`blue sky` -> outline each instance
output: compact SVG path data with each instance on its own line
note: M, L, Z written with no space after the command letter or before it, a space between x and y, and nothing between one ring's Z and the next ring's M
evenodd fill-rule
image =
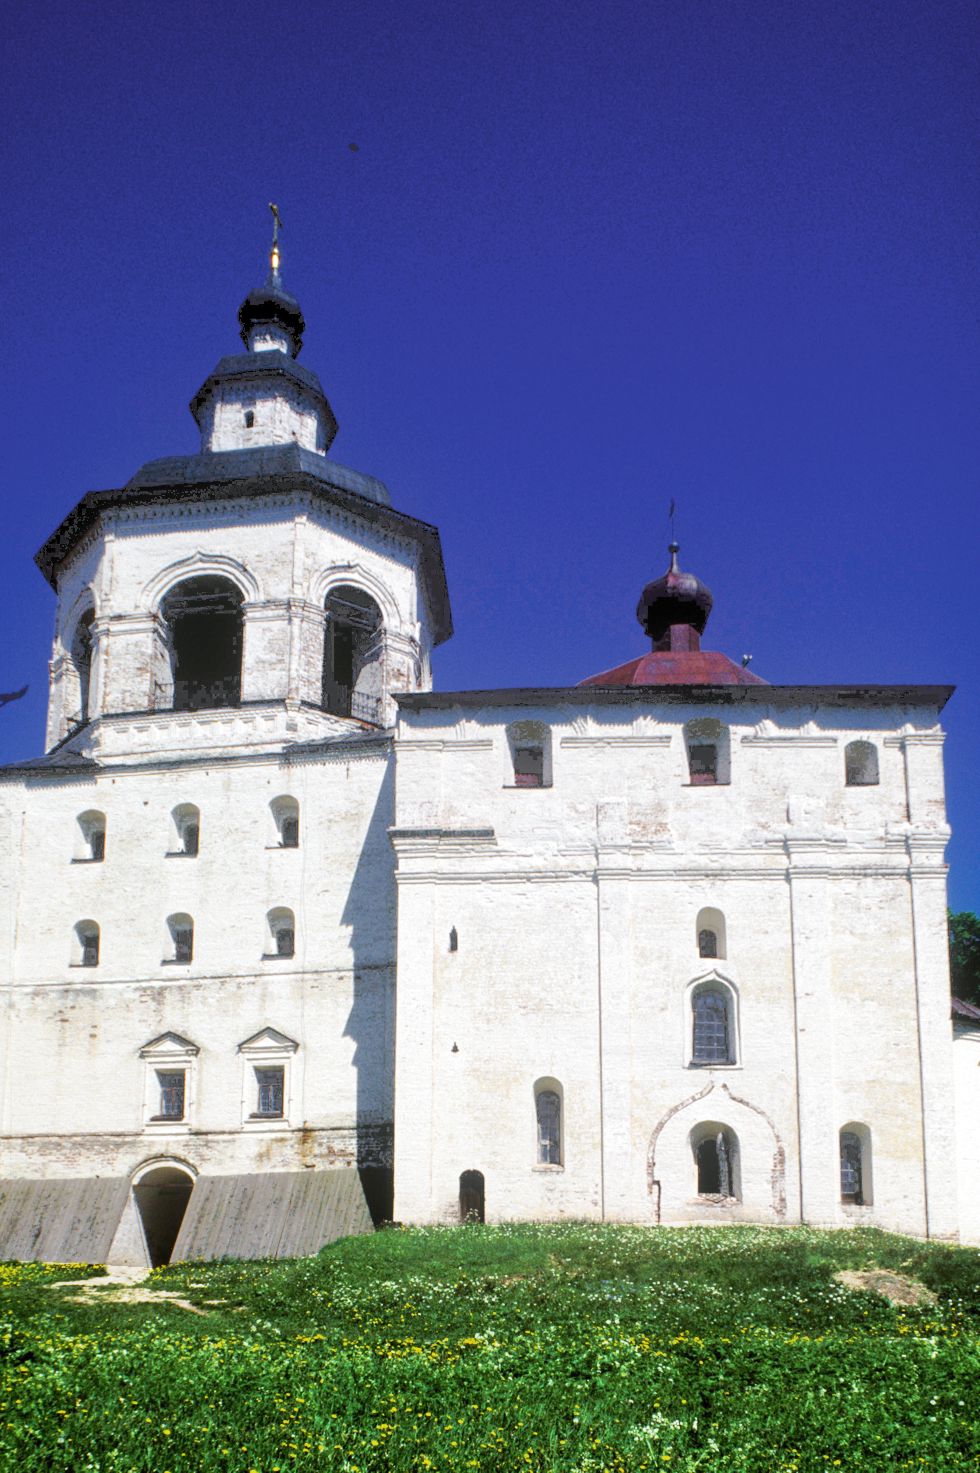
M978 10L965 0L670 0L452 5L442 0L260 4L40 0L8 17L0 153L5 207L4 524L0 690L30 682L29 698L0 712L0 761L40 751L53 598L31 561L35 549L85 490L122 484L144 460L197 447L187 401L221 354L237 349L236 306L264 274L270 198L285 218L284 282L300 297L309 324L303 359L320 373L341 425L333 456L387 481L396 506L441 527L458 634L436 656L439 688L570 684L644 649L633 611L641 585L664 569L667 504L675 497L683 559L716 594L706 640L777 683L956 682L946 716L953 906L980 910L979 662L977 658L978 453L975 243L980 225L976 170Z

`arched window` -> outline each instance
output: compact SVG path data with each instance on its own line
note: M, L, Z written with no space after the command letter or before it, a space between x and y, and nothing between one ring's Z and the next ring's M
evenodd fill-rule
M729 1064L734 1062L734 1022L732 993L721 984L707 983L695 989L692 995L692 1047L691 1062L695 1065Z
M384 649L382 616L377 603L366 592L351 585L342 585L332 589L326 600L322 694L323 709L332 714L351 717L375 724L381 724L384 671Z
M539 1079L534 1086L536 1129L537 1136L536 1155L537 1164L543 1166L560 1166L563 1162L562 1139L562 1092L560 1084L555 1079Z
M859 1206L870 1205L873 1199L872 1188L872 1164L870 1131L866 1125L856 1122L850 1122L839 1132L840 1192L842 1203Z
M725 917L721 911L712 907L704 907L698 913L696 924L696 934L698 955L703 958L724 959L727 955L727 946Z
M296 799L285 794L272 800L270 806L275 824L279 848L298 848L300 830L299 823L299 806Z
M713 718L700 718L685 724L684 736L690 786L727 785L730 781L730 742L728 727Z
M200 835L200 811L194 804L185 803L173 808L172 813L175 847L170 853L194 858L199 853Z
M485 1183L483 1174L477 1170L467 1170L461 1173L459 1180L459 1217L461 1223L483 1223L485 1219Z
M244 424L245 428L253 428L255 424L255 412L250 409L244 412Z
M266 956L293 957L295 953L295 916L291 909L284 907L278 907L269 911L267 916L268 936Z
M79 815L77 821L79 837L75 856L76 862L102 862L105 857L106 831L106 818L104 813L96 810L89 810Z
M551 729L545 722L533 720L510 723L506 729L509 759L509 780L506 785L523 788L539 788L552 786L552 750Z
M228 579L217 576L200 576L180 582L168 593L161 606L161 614L169 632L172 660L174 710L192 710L238 706L241 696L241 671L243 616L241 591Z
M72 965L89 968L98 966L100 958L100 927L94 920L82 920L75 925L72 952Z
M69 656L71 676L71 688L66 693L67 718L69 728L88 722L90 712L90 691L94 610L89 608L77 621L69 646Z
M172 954L164 960L173 964L185 965L192 963L194 947L194 923L192 917L184 913L177 913L168 917L167 924Z
M872 742L861 740L850 742L845 748L845 780L847 786L870 786L879 784L879 772L877 748Z
M704 1122L692 1131L690 1139L695 1165L697 1195L714 1199L741 1199L739 1144L737 1136L730 1128L718 1122Z

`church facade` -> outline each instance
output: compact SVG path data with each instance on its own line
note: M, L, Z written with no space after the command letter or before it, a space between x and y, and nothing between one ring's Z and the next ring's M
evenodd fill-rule
M386 487L327 458L337 425L317 376L297 361L305 323L282 284L275 247L269 279L239 310L245 352L222 359L190 404L201 433L200 454L149 462L122 488L85 495L37 554L57 601L45 755L0 770L0 901L4 1002L0 1136L0 1257L128 1261L301 1253L387 1218L412 1223L568 1218L638 1222L866 1223L935 1238L980 1238L970 1119L976 1112L976 1021L960 1017L955 1074L947 955L941 712L950 688L774 686L701 644L712 596L677 560L642 592L638 612L651 650L575 687L444 693L432 690L432 654L453 630L438 531L394 508Z

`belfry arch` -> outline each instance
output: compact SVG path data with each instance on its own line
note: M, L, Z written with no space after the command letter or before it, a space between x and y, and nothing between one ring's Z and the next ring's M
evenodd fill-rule
M384 625L381 609L372 596L352 583L331 587L325 598L325 621L322 681L322 708L331 714L355 718L381 725L385 690Z
M172 587L161 602L160 609L170 658L171 704L174 710L194 710L237 706L241 699L243 631L243 595L235 583L220 575L203 574L183 580Z

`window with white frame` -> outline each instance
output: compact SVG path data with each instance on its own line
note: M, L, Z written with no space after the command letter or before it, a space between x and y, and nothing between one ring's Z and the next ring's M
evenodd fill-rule
M148 1042L140 1051L146 1070L144 1089L144 1121L147 1126L187 1126L191 1113L193 1071L199 1051L198 1046L179 1034L168 1032Z
M562 1140L562 1089L558 1081L548 1078L537 1081L534 1087L536 1131L536 1161L538 1166L559 1166L563 1164Z
M690 1046L689 1063L696 1067L733 1065L736 1061L736 1020L735 997L731 988L718 977L709 977L691 988L689 1027Z
M274 1028L266 1028L238 1046L242 1061L242 1124L253 1127L288 1121L297 1043Z

